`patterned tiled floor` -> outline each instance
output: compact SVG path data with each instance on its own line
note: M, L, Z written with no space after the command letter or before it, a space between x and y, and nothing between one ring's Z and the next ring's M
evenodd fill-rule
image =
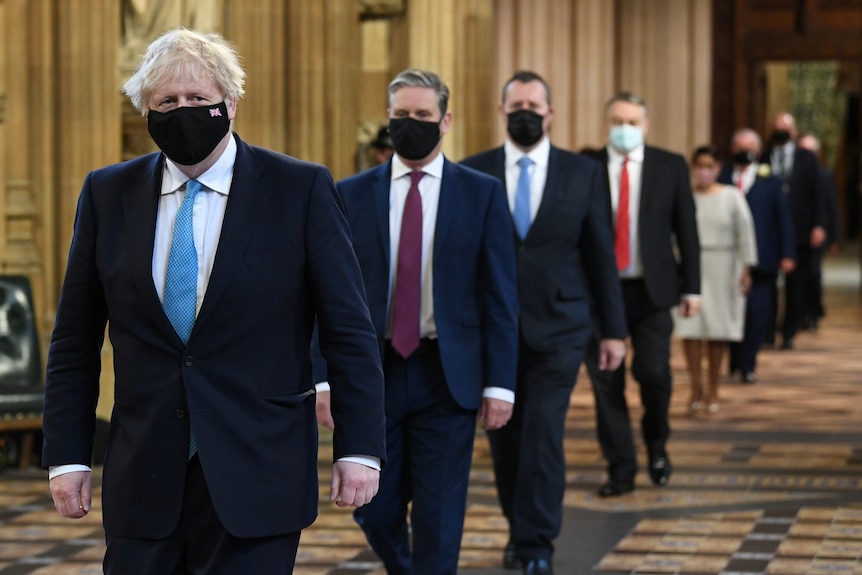
M829 314L818 331L800 334L794 351L764 350L757 385L745 386L725 377L718 414L692 416L686 411L687 379L678 346L673 351L675 390L671 412L674 432L669 447L675 471L669 487L657 489L641 474L634 494L605 501L594 494L604 479L604 465L595 440L593 405L588 378L582 376L572 397L567 433L568 487L565 500L566 517L555 560L557 572L564 575L601 574L752 575L843 574L862 575L862 357L862 318L858 282L838 282L827 291ZM104 545L97 500L93 514L80 522L68 522L55 515L42 471L7 469L0 471L0 575L90 575L100 573ZM321 514L316 524L303 533L296 575L379 575L383 572L348 513L327 503L329 446L324 438L321 450ZM459 573L493 575L505 573L499 566L500 552L506 541L506 524L497 507L486 439L478 434ZM630 386L630 405L637 406L636 386Z

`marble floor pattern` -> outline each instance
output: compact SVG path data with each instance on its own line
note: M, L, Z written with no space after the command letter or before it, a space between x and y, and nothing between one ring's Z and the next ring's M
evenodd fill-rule
M593 402L588 378L582 373L571 399L566 442L568 472L563 531L557 542L555 569L558 574L653 575L862 574L862 332L858 261L855 256L831 259L827 266L827 315L817 331L800 333L794 351L763 350L756 385L743 385L727 375L722 384L720 410L714 414L691 415L687 409L688 383L678 342L673 349L674 394L671 409L673 434L669 446L674 472L669 487L656 489L642 472L633 494L606 500L594 495L604 478L604 466L595 438ZM76 523L63 520L53 511L43 470L0 469L0 575L98 575L104 550L98 499L90 516ZM330 450L327 434L322 436L320 457L321 489L320 517L303 535L295 571L296 575L380 575L384 573L349 514L327 502ZM487 440L479 431L476 442L459 572L468 575L503 575L499 559L507 538L506 523L496 504ZM628 389L633 421L639 420L637 389L633 382Z

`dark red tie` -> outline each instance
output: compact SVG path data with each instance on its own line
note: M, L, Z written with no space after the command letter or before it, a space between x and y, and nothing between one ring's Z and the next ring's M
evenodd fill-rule
M414 171L410 173L411 183L406 199L401 225L392 312L392 330L391 345L402 357L407 358L420 346L421 281L422 229L422 202L418 184L425 173Z
M630 192L629 187L629 178L627 168L628 157L624 157L621 170L619 185L619 196L616 225L615 244L614 246L618 270L622 271L629 266L630 260L630 234L629 201Z

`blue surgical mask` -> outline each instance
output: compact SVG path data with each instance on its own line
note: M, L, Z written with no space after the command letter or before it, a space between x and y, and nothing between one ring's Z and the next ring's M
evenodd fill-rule
M640 146L643 142L643 133L640 127L638 127L626 124L627 125L615 125L610 128L609 136L611 145L618 151L624 154L628 153Z

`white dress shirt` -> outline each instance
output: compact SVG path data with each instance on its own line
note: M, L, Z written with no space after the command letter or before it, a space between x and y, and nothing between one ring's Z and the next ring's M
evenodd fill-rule
M531 178L530 205L530 224L534 221L542 201L547 179L550 145L549 137L545 136L535 147L526 154L507 138L504 144L505 166L506 188L510 212L514 214L515 200L517 189L517 184L521 169L518 163L525 155L534 163L530 166Z
M641 187L644 157L644 145L641 145L627 154L628 160L627 167L629 186L630 264L619 273L620 278L626 279L641 278L643 274L643 268L639 245L639 208L641 197ZM608 158L608 172L614 221L616 224L619 199L619 190L620 178L624 156L608 144L607 148Z

